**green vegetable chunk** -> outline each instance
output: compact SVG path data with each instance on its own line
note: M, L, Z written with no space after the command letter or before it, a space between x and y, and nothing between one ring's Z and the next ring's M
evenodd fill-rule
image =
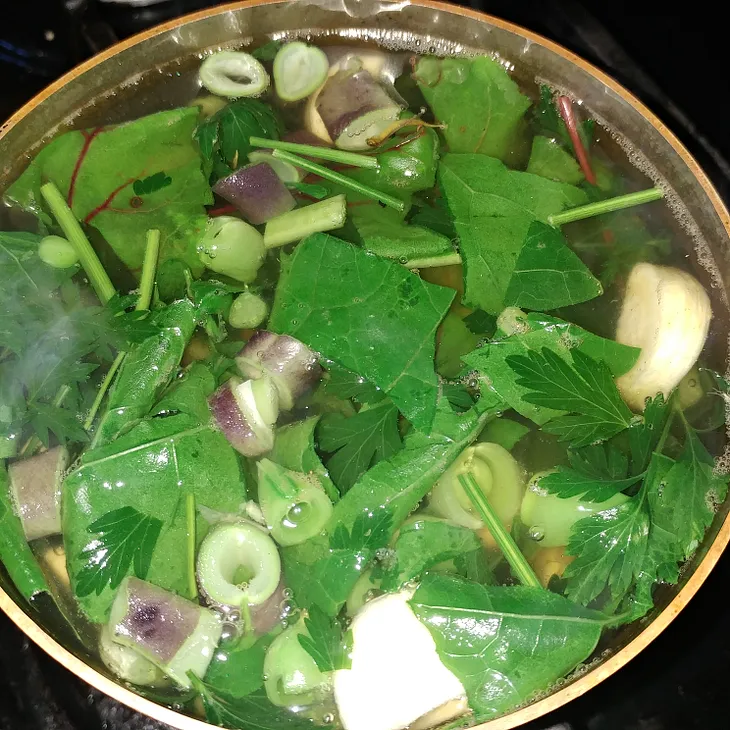
M359 373L383 389L415 427L427 431L432 425L435 413L438 383L433 367L435 331L454 297L454 291L426 283L396 263L387 261L325 234L305 238L284 263L269 324L273 331L294 336L325 357ZM330 275L333 270L339 271L336 280Z
M442 133L450 151L476 153L510 161L517 157L524 123L523 119L531 101L520 92L518 87L501 64L485 56L471 59L421 57L415 66L414 78L438 121L447 125Z
M476 721L488 720L530 700L535 692L543 691L572 670L593 652L607 620L602 614L579 607L558 595L538 588L522 587L487 587L457 578L430 574L425 577L410 603L416 615L432 634L441 660L463 683Z
M73 131L63 134L44 147L23 174L6 192L5 201L36 215L45 223L50 222L42 206L41 184L50 181L56 184L79 221L98 230L124 265L134 273L139 272L144 256L146 230L159 229L161 233L160 261L182 259L196 275L203 270L195 249L207 219L203 207L213 202L211 191L200 169L200 156L191 138L199 116L196 108L186 107L154 114L125 124Z

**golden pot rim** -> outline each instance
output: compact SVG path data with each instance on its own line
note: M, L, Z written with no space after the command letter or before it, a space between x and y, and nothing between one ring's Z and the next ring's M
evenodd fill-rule
M509 730L546 715L585 693L615 673L648 646L676 617L703 584L730 541L730 512L725 517L712 543L690 577L666 607L627 644L596 666L549 695L496 719L474 726L477 730ZM674 149L709 199L726 233L730 236L730 214L704 171L682 143L648 107L610 76L561 45L518 25L478 11L437 0L409 0L408 4L474 19L513 33L543 47L575 65L607 87L642 116ZM101 692L136 711L179 730L210 730L216 726L148 700L122 684L105 676L60 644L38 624L0 586L0 608L28 638L79 678ZM98 65L138 44L198 20L253 6L286 3L292 0L242 0L184 15L124 40L79 65L48 86L11 116L0 128L0 140L34 109L71 81L92 70Z

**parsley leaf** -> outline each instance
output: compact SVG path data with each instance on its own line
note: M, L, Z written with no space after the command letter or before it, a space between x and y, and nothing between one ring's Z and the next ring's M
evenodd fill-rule
M87 564L79 571L75 588L76 595L82 597L95 593L99 596L108 585L111 589L117 588L128 573L130 565L134 563L134 574L141 579L145 579L149 569L153 552L163 524L161 520L143 514L132 507L126 506L107 513L89 525L88 532L98 534L98 539L88 544L82 553L82 558Z
M337 619L332 619L321 609L316 604L308 608L308 616L303 620L309 634L299 634L298 639L300 644L310 655L321 672L328 672L340 669L348 669L351 665L348 648L343 640L342 629Z
M585 447L581 449L568 449L568 458L572 467L558 466L556 470L545 475L540 481L540 487L561 498L579 497L583 500L594 502L602 502L634 485L643 478L644 474L628 476L628 457L611 444L599 444Z
M553 419L543 426L543 430L560 436L562 440L571 440L575 447L585 446L596 441L610 438L631 425L633 415L622 399L613 380L612 374L605 362L595 360L576 349L571 351L572 365L548 348L542 348L541 353L533 352L526 356L516 355L507 358L507 363L517 376L517 384L530 390L523 398L529 403L554 409L567 410L568 414Z
M632 425L628 431L628 435L633 474L638 474L645 471L660 439L669 414L669 403L665 401L662 393L647 402L643 414L643 420Z
M387 510L382 508L371 512L366 509L356 517L349 533L345 526L340 524L333 530L329 543L330 549L362 550L368 549L375 550L387 545L390 538L392 523L392 514Z
M390 400L384 400L374 405L362 408L356 415L346 418L339 414L334 414L323 419L318 428L319 449L334 454L325 462L331 477L342 493L350 489L360 476L376 463L389 458L403 446L398 428L398 410Z

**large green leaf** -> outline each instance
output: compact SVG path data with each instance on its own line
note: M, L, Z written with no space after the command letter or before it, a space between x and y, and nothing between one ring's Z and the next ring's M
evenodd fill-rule
M397 263L381 258L326 234L315 234L302 241L283 265L269 324L271 329L297 338L322 355L370 380L388 394L399 409L419 430L430 430L436 408L438 381L434 368L435 333L454 296L453 290L427 283Z
M66 132L44 147L23 174L6 192L5 200L33 213L46 222L50 220L44 211L40 190L41 184L51 180L56 184L79 220L99 231L122 262L133 271L139 270L143 261L146 231L153 228L161 231L160 262L173 258L181 259L196 273L202 272L202 267L196 248L207 219L203 205L212 203L212 194L201 169L201 159L192 138L198 119L197 107L186 107L154 114L125 124Z
M545 590L527 587L488 587L453 577L427 575L410 602L416 615L432 634L441 660L462 682L477 720L485 720L504 713L532 699L537 692L543 692L591 655L607 621L601 614L581 608L560 596Z

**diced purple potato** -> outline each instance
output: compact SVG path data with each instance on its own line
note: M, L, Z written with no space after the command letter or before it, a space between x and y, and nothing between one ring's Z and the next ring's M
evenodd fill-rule
M294 198L271 166L264 161L242 167L230 175L218 181L213 188L214 192L236 207L251 224L259 225L294 208L297 204Z
M268 453L274 447L274 432L270 424L266 424L258 411L254 412L255 402L252 407L242 407L241 399L236 394L235 390L246 384L234 379L225 383L208 398L208 404L215 420L223 434L234 449L244 456L253 457Z
M272 168L283 183L294 183L302 181L307 173L303 169L283 160L273 157L273 150L267 149L257 149L248 154L248 161L253 164L260 163L266 163Z
M318 356L305 345L296 339L287 335L279 335L260 329L249 340L236 358L236 364L240 373L245 377L255 379L268 375L276 385L279 395L280 407L285 410L290 410L298 398L315 387L321 379L323 371L318 361Z
M367 139L378 134L399 117L402 108L385 90L381 84L367 71L363 69L354 72L344 68L336 73L327 80L318 97L316 104L316 109L331 139L335 141L336 146L345 149L368 149Z
M64 447L58 446L33 457L12 463L8 469L11 491L17 513L21 521L27 541L61 533L60 499L63 476L68 463L68 453Z
M259 605L250 607L250 613L253 631L258 635L263 635L269 632L283 620L283 608L282 604L287 600L286 587L282 579L274 592L266 601Z

